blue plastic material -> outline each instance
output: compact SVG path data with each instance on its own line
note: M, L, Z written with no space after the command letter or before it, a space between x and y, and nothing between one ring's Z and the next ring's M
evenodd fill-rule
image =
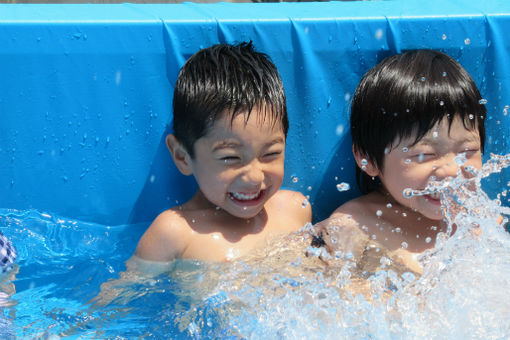
M485 3L475 0L403 0L398 1L305 3L241 4L222 3L214 4L134 5L0 5L0 207L22 209L32 208L74 218L105 224L120 224L152 220L157 213L189 198L195 191L194 179L180 175L172 163L164 141L170 123L173 86L179 69L187 58L201 48L220 42L253 41L257 49L269 54L280 70L286 88L291 126L288 137L285 186L310 196L316 220L324 218L341 203L357 195L348 124L350 99L362 75L385 56L408 49L421 48L440 49L453 56L471 73L487 102L487 152L508 153L509 118L504 112L510 101L510 39L510 2L504 0ZM351 191L338 192L335 185L341 182L350 183Z

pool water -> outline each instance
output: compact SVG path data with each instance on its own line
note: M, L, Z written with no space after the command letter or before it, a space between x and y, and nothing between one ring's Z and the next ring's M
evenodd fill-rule
M107 226L63 218L34 210L22 211L0 209L0 228L12 241L18 252L18 267L12 275L1 279L0 291L15 292L12 296L0 296L0 338L75 338L84 339L181 338L204 339L214 338L279 339L309 338L314 339L341 339L364 338L387 339L427 338L474 339L504 339L510 337L510 299L507 294L510 283L510 234L496 222L498 214L509 211L499 203L505 190L496 197L490 198L479 188L474 192L465 190L466 179L458 178L441 187L468 209L456 217L457 231L452 237L440 236L435 249L426 253L420 260L424 270L421 276L395 267L381 252L374 270L360 270L347 254L331 257L329 266L318 258L320 251L309 249L313 225L306 226L298 233L274 242L251 256L232 263L207 264L196 261L176 261L160 274L126 270L126 262L148 224ZM476 184L493 172L499 172L510 163L508 154L505 158L494 158L474 180ZM473 233L477 227L482 233Z

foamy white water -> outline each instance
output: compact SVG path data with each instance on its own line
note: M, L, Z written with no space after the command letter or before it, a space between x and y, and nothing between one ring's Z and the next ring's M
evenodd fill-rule
M510 233L504 230L500 217L509 212L508 208L502 206L498 198L491 200L481 187L482 179L510 165L510 154L503 156L493 155L480 171L469 169L455 178L433 183L424 191L412 191L413 195L439 191L450 223L455 223L458 228L452 237L440 232L435 248L423 254L419 260L423 268L422 276L396 268L378 247L373 252L380 266L372 272L357 267L346 255L337 258L329 253L330 266L326 266L317 256L325 257L325 249L315 249L309 257L304 255L311 240L312 225L290 238L273 245L263 253L236 264L220 276L219 284L210 299L221 297L221 306L228 311L226 333L252 339L284 338L289 339L350 339L355 338L400 339L420 338L431 339L506 339L510 336ZM199 334L198 321L194 324L195 334ZM457 161L463 162L461 155Z

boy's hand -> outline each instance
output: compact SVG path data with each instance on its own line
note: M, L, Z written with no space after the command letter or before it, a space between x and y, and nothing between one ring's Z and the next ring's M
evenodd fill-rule
M339 217L331 217L317 224L315 227L316 234L314 240L318 246L323 246L332 257L338 252L345 254L351 253L354 258L360 258L365 250L368 239L367 235L355 225L352 219L347 216Z

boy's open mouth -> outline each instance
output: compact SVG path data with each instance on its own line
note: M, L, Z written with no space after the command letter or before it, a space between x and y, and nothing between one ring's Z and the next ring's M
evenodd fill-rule
M229 195L230 199L236 202L246 205L246 204L251 205L257 204L263 199L265 192L265 190L260 190L260 191L252 193L230 192L229 191Z
M433 192L433 193L426 195L425 194L425 198L433 203L440 203L440 200L441 196L439 192Z

